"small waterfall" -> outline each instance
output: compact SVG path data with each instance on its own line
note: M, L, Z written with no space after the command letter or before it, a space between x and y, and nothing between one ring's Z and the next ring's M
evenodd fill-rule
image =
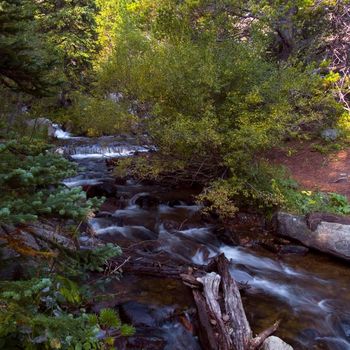
M54 137L58 139L67 139L72 138L72 137L71 133L64 131L60 125L55 123L52 123L52 125L55 131L54 133Z
M73 145L75 144L63 147L60 148L60 153L66 156L69 156L75 160L93 159L114 158L122 158L131 156L137 153L149 152L148 148L142 146L132 145L110 145L106 146L98 144L89 145Z

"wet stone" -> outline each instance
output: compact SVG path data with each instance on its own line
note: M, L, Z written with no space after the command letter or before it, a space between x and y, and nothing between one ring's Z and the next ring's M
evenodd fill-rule
M166 344L166 343L163 338L153 336L139 335L134 335L136 336L129 337L126 339L117 339L115 343L116 348L122 350L141 350L139 349L146 350L163 350Z
M155 318L150 315L150 308L147 306L139 303L133 302L128 302L121 305L121 316L127 320L131 324L136 327L142 326L145 327L156 327L156 322Z
M83 186L83 189L86 193L88 198L97 197L112 197L116 196L117 192L117 188L116 187L113 183L109 182L104 182L100 184L86 185Z
M102 204L100 208L100 212L98 214L99 218L105 216L100 213L108 213L113 214L116 210L120 209L121 205L120 201L116 198L115 198L109 197L111 198L107 198L105 202Z
M269 336L264 342L262 348L262 350L293 350L293 349L290 345L286 343L281 339L275 336Z
M179 323L166 325L162 328L164 336L167 342L166 346L165 346L164 350L201 350L197 339Z
M345 336L350 339L350 320L345 320L347 321L342 321L341 324L342 331L343 331Z
M120 308L121 312L121 316L127 320L127 321L135 326L140 327L155 327L160 325L172 319L175 313L175 307L171 306L157 307L159 306L151 306L131 301L122 304Z
M139 206L144 209L154 208L158 206L160 202L159 198L149 195L143 195L136 199L135 204Z
M282 245L279 250L279 254L286 255L291 254L300 255L304 255L308 253L309 249L306 247L298 245Z

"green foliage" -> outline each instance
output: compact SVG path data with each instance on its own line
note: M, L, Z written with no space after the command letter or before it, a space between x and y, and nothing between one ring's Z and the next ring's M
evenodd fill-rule
M207 204L205 212L210 213L215 213L223 219L231 218L236 209L233 203L237 202L242 206L252 206L266 213L272 213L277 209L281 209L300 214L306 214L314 212L326 212L341 215L346 215L350 214L350 205L346 197L340 194L301 190L297 182L290 178L283 168L274 167L264 163L259 163L241 178L217 181L212 186L199 196L199 199Z
M322 144L318 144L316 143L311 146L313 150L318 152L324 155L327 155L333 152L336 152L341 150L345 146L339 143L330 142L328 143Z
M86 200L86 194L79 188L68 189L59 184L63 179L75 174L75 165L69 162L60 156L49 152L43 153L47 146L39 140L24 138L20 139L11 139L0 144L0 185L3 191L0 201L1 205L0 214L0 222L8 224L13 223L22 223L35 220L40 216L57 216L70 217L74 219L80 220L86 217L100 202L96 199Z
M2 34L0 40L0 82L7 87L19 91L29 93L36 96L51 95L55 93L61 93L60 102L63 104L67 103L67 92L72 89L84 88L91 82L90 73L92 66L92 61L97 51L97 38L95 30L95 17L97 10L94 0L66 0L60 1L50 0L40 3L28 0L1 0L0 5L0 30Z
M0 41L0 83L10 88L19 91L23 91L35 95L41 95L47 93L47 88L53 85L49 78L51 70L56 61L53 57L49 57L48 52L44 44L44 39L36 33L37 27L37 23L35 20L35 6L32 1L20 0L2 0L0 3L0 30L1 34Z
M286 208L297 213L302 214L307 214L313 212L325 212L332 213L340 215L346 215L350 214L350 205L346 197L342 195L334 193L328 193L308 191L287 191L285 194L287 203Z
M110 278L108 272L101 275L97 281L93 281L93 289L86 282L89 272L100 272L104 270L108 260L121 254L120 248L111 244L88 250L78 250L74 253L63 249L50 267L39 261L35 273L37 277L26 280L0 282L0 348L46 349L65 349L69 350L82 349L106 349L113 345L115 337L126 336L133 334L133 327L122 324L116 312L110 311L109 313L102 310L100 316L86 310L85 305L89 305L92 297L98 286L106 284Z
M270 41L263 38L267 24L277 30L272 25L287 16L295 4L277 1L260 3L251 1L247 5L255 15L267 14L267 22L261 21L256 29L261 35L252 35L244 41L240 35L241 17L229 14L239 9L238 3L224 1L214 8L206 1L187 1L180 3L157 1L117 1L112 4L100 0L101 14L109 15L106 23L99 22L101 41L108 40L110 45L100 58L98 87L102 92L119 91L149 106L150 117L143 123L158 151L153 160L145 158L131 164L133 174L140 172L142 177L146 173L157 178L172 175L181 181L200 174L204 184L209 186L201 198L211 203L215 200L217 209L232 213L243 198L267 207L280 206L284 201L283 196L273 191L271 181L275 177L272 171L264 172L254 159L258 153L279 143L305 125L313 124L315 129L333 125L342 113L342 108L335 100L332 92L337 76L331 73L324 77L315 73L316 66L301 64L296 59L284 64L267 59ZM300 11L306 16L307 10L311 13L313 4L300 1ZM223 173L229 178L216 183L211 181ZM297 13L291 20L301 23L302 13ZM226 207L227 200L235 201L231 206ZM218 168L227 170L219 175ZM255 172L259 167L259 177Z
M99 320L102 326L109 327L120 328L121 324L121 322L118 316L113 309L102 309L99 316Z
M128 112L126 107L107 98L88 96L76 93L73 96L72 106L59 112L56 118L60 123L67 123L73 126L73 132L80 134L86 134L89 136L100 136L106 134L116 134L129 131L136 127L137 118Z
M121 254L121 248L111 243L106 244L101 246L98 246L91 250L82 250L77 253L73 258L70 258L70 263L68 267L65 267L67 273L74 275L83 273L83 277L88 272L103 272L106 264L108 260Z
M344 112L340 117L337 123L337 126L340 130L344 136L344 137L348 142L350 139L350 113L348 112Z
M112 339L110 333L115 337L132 335L134 331L131 326L122 324L116 311L109 309L101 310L99 315L88 313L82 306L83 297L76 283L61 276L54 278L39 278L22 281L0 283L0 347L5 348L44 349L65 349L69 350L84 349L105 349Z
M36 22L40 29L40 34L46 38L46 44L54 50L52 54L56 56L58 60L56 68L62 75L60 76L64 81L63 92L68 89L83 87L89 82L89 73L92 67L92 61L97 50L94 18L97 10L94 0L65 0L61 1L47 0L36 7Z
M210 187L205 189L203 193L198 196L198 200L205 203L205 207L203 211L206 214L215 214L224 219L231 217L239 210L234 204L234 196L238 191L228 181L220 180L213 183Z

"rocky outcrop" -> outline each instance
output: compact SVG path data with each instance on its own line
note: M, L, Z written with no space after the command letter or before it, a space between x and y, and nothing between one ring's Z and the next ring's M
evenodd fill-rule
M55 137L56 129L51 121L52 120L50 120L46 118L35 118L37 119L33 119L26 121L27 126L30 128L44 131L47 130L48 136L51 137Z
M294 215L287 213L279 212L276 216L276 231L279 236L287 237L300 242L306 246L332 255L350 261L350 226L349 219L338 216L332 215L331 218L326 214L323 216L319 214L317 218Z
M269 336L264 342L262 348L262 350L293 350L292 346L289 345L279 338L275 336Z

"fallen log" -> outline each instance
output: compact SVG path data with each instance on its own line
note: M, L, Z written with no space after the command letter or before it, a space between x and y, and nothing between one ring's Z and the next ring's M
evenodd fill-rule
M224 255L220 255L217 260L217 266L218 272L221 276L222 280L222 286L226 312L230 320L230 325L233 327L231 332L234 345L237 350L243 350L247 349L252 337L252 332L248 320L247 320L243 305L238 287L235 281L231 276L229 270L229 265L228 261Z
M211 318L211 323L215 328L217 336L218 348L224 350L228 350L232 349L233 342L228 331L227 330L223 320L223 316L221 310L218 300L219 300L219 288L221 280L220 276L214 272L212 272L207 274L201 278L196 279L203 284L203 292L206 302L208 311Z
M201 288L202 284L196 278L202 277L215 268L216 264L214 260L208 265L197 265L193 264L190 267L182 262L172 260L167 253L163 252L157 256L151 253L148 257L143 251L140 255L136 250L131 253L129 252L111 260L109 264L111 264L110 269L112 270L116 267L121 266L120 272L125 274L140 275L155 277L160 277L176 279L181 279L187 286L192 287ZM239 290L248 289L249 285L242 283L237 283L238 288Z
M198 317L200 321L201 326L199 329L199 337L203 346L205 343L207 349L217 349L218 335L215 331L210 318L209 311L207 308L206 300L200 291L196 289L192 289L194 300L196 304L198 312Z
M238 285L232 277L229 271L229 262L223 254L215 258L216 264L216 272L207 272L204 276L195 278L190 275L182 275L182 279L185 284L191 288L198 312L198 316L200 325L199 338L204 349L213 350L256 350L260 348L266 338L276 331L279 325L279 321L258 335L257 337L253 338L252 331L246 316L240 294Z

